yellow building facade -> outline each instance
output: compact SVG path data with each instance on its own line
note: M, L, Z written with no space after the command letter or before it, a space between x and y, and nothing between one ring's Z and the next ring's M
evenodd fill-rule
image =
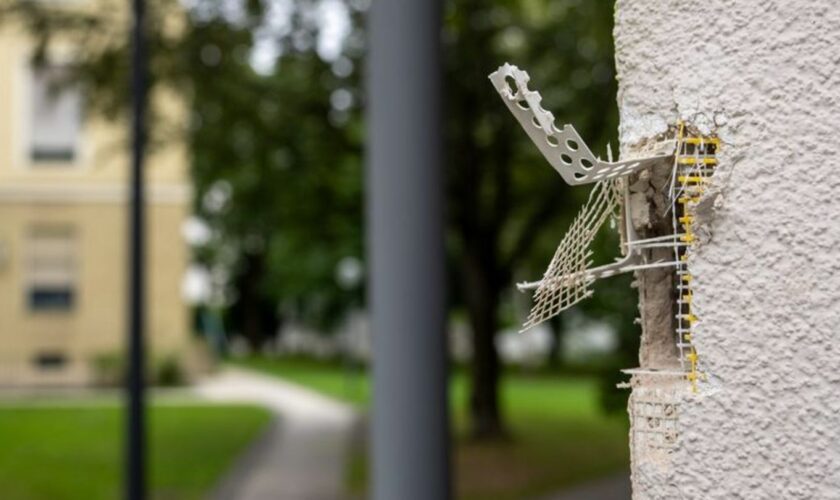
M58 47L45 67L36 69L31 62L33 46L29 37L9 26L0 27L0 386L87 384L97 380L102 359L123 359L127 327L128 149L126 121L110 122L85 113L84 95L78 88L57 86L73 57L72 47ZM189 256L181 228L189 213L190 199L186 156L183 141L175 140L149 155L146 165L147 195L147 311L146 330L151 359L185 356L190 343L189 308L182 298L181 287ZM174 121L185 114L177 99L157 95L154 104Z

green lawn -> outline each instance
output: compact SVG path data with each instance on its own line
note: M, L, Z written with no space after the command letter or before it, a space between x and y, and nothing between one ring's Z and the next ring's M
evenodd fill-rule
M109 500L121 497L122 460L121 456L123 411L115 404L96 404L74 407L39 405L24 407L18 404L14 407L0 407L0 498L7 500ZM246 406L153 406L149 412L150 498L164 500L186 500L204 498L235 458L258 434L271 419L270 413L261 408Z
M232 361L232 365L252 369L281 377L286 380L311 388L319 392L350 403L359 408L364 408L369 404L371 397L371 390L368 376L364 369L356 366L333 363L321 362L304 358L292 358L272 359L256 357Z
M570 485L629 468L628 429L625 415L604 416L598 405L597 381L591 378L578 377L510 375L505 377L502 387L502 399L512 439L490 443L477 443L466 438L466 408L468 379L461 371L452 376L450 396L456 431L454 458L456 488L459 498L475 499L490 498L497 499L518 498L549 493ZM364 371L345 366L297 359L271 360L255 358L238 361L234 364L273 374L351 403L363 409L369 404L371 395L369 380ZM358 458L351 464L350 479L351 487L358 492L365 487L365 467L363 458Z

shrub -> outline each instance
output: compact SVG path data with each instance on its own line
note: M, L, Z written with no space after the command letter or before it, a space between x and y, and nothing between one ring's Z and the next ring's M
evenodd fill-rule
M91 360L93 372L93 385L101 387L115 387L124 384L127 368L127 364L124 354L120 352L108 352L94 355ZM186 382L186 376L179 356L172 354L156 357L150 362L147 358L146 375L146 384L151 385L169 387L181 385Z
M186 380L185 374L178 357L174 355L168 355L159 359L155 364L153 372L153 381L155 385L169 387L183 385Z

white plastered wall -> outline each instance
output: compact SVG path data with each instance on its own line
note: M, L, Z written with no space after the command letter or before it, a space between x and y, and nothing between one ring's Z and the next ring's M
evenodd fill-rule
M683 385L662 391L634 388L635 396L677 404L676 441L670 450L651 453L637 446L633 451L633 482L635 499L751 499L840 498L840 160L840 4L834 0L797 1L715 0L700 2L623 0L617 2L615 36L623 153L640 140L664 132L680 118L718 136L725 141L700 224L701 243L691 253L689 267L694 277L695 345L708 380L695 395ZM635 418L630 441L647 421Z

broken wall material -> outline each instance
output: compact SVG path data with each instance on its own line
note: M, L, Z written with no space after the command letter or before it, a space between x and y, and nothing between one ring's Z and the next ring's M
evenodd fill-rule
M679 366L678 353L674 336L675 326L674 313L675 308L674 279L674 268L665 267L635 271L635 284L639 293L639 318L642 334L639 357L641 369L672 370ZM671 203L668 194L668 188L672 175L673 161L668 159L630 176L627 181L629 186L629 211L634 229L641 239L645 239L673 235L670 213ZM666 246L645 250L649 262L673 260L672 249ZM636 146L629 155L644 154L644 148Z
M778 3L762 1L684 3L619 0L616 6L615 42L619 85L622 155L631 155L644 140L669 133L680 120L696 125L702 135L718 135L722 142L715 174L693 212L696 242L685 264L692 277L692 310L698 318L691 337L708 378L693 393L684 380L640 373L633 374L630 404L633 490L635 499L836 498L840 483L840 357L835 347L840 336L840 254L840 180L834 167L836 128L840 115L840 74L836 47L840 45L840 11L831 0ZM661 283L667 279L639 276L644 334L641 366L667 364L673 353L657 334L671 318L656 316L672 309L664 306L645 314L655 300L667 301ZM665 219L657 211L656 171L647 180L637 173L634 204L648 203L649 213L637 215L639 225L654 228Z

